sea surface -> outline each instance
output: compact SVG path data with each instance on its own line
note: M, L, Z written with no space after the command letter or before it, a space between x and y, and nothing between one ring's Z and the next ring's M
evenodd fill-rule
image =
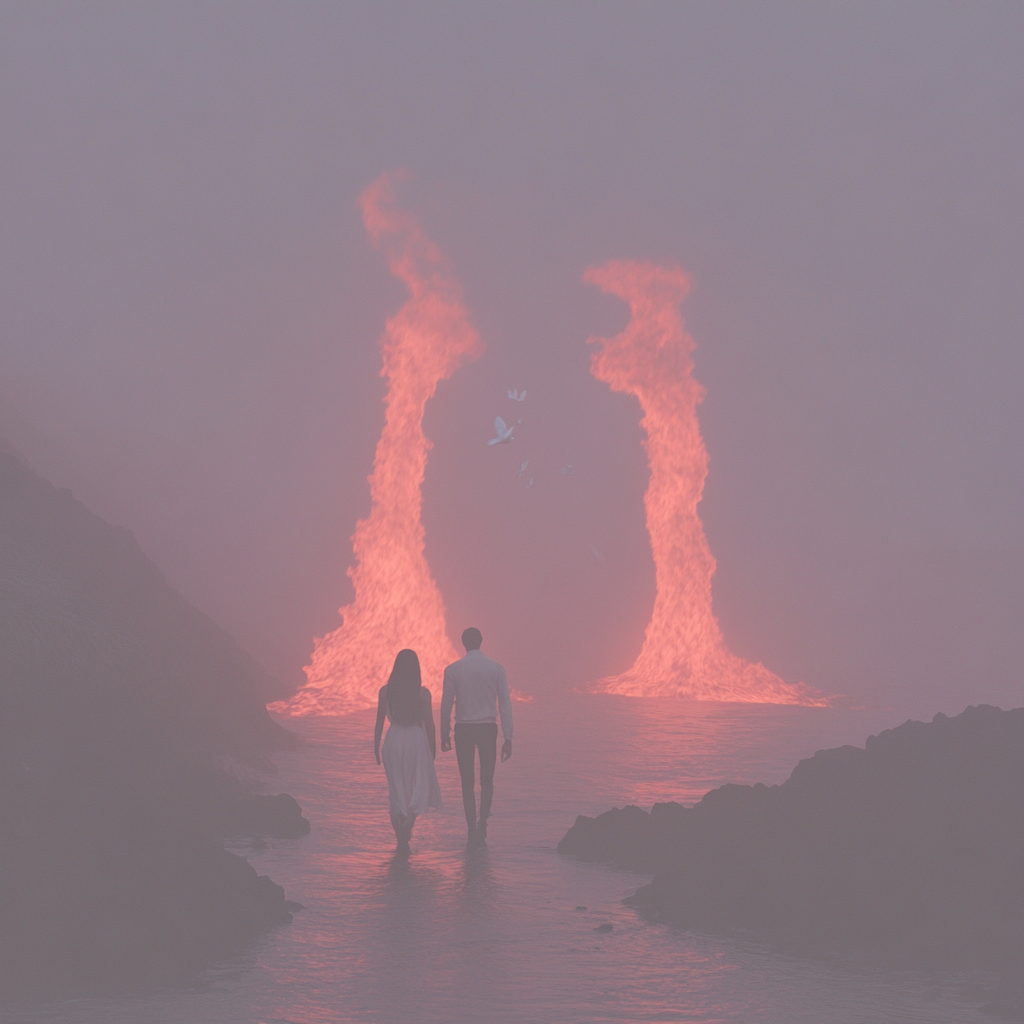
M323 1022L467 1022L758 1022L762 1024L936 1024L992 1020L976 1010L982 1001L970 978L882 971L795 959L748 943L713 938L643 921L620 901L650 877L562 859L554 849L577 815L671 799L690 804L721 783L783 782L798 760L826 747L863 743L868 735L898 724L890 712L644 700L607 696L570 696L516 704L514 758L497 768L495 805L487 848L468 852L454 753L437 755L445 808L418 821L409 860L397 859L387 812L387 784L372 755L373 713L287 720L304 745L279 756L265 790L294 794L313 826L310 837L231 846L306 907L294 919L193 989L116 999L81 999L4 1010L2 1020L25 1024L319 1024Z

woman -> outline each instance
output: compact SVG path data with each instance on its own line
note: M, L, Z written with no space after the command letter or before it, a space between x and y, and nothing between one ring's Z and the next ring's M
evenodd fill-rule
M380 690L374 737L374 752L377 765L383 761L389 785L391 819L400 851L407 851L415 818L430 808L441 807L440 790L434 766L436 751L436 735L430 691L422 686L419 659L414 651L406 648L398 653L388 681ZM381 749L381 737L386 716L391 723Z

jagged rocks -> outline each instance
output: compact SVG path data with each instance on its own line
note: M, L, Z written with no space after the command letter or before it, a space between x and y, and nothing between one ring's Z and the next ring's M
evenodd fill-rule
M709 793L692 809L660 804L650 816L636 807L578 820L559 846L559 851L586 859L651 871L655 877L630 900L647 916L710 932L755 935L796 950L864 952L894 962L974 964L1002 971L1017 970L1024 946L1024 708L1011 711L980 705L952 719L940 714L930 723L910 722L869 739L864 749L849 746L820 752L801 762L782 786L725 786Z
M0 454L0 823L0 995L122 991L186 980L218 958L232 956L260 933L289 921L292 909L282 889L222 846L226 820L235 819L235 829L270 835L298 835L309 828L291 797L257 797L219 764L259 765L269 752L296 739L269 718L262 701L267 675L227 634L172 589L126 531L107 524L6 452Z

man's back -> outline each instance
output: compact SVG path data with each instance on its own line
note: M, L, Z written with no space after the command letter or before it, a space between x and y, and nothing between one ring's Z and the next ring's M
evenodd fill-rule
M482 633L473 626L463 631L462 640L467 652L466 657L445 668L441 706L442 751L451 750L450 721L453 704L456 711L455 744L470 844L485 842L492 800L497 738L496 711L500 711L504 740L501 756L503 762L512 756L512 714L510 694L504 667L481 653ZM474 772L477 751L479 752L481 788L479 818L476 809Z
M513 725L510 695L504 668L497 662L487 657L478 649L468 651L466 656L445 668L441 709L442 731L449 722L453 703L457 723L482 723L495 722L499 710L505 740L512 740Z

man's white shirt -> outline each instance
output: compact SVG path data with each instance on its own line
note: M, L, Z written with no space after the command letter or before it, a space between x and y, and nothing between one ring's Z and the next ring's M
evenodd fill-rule
M443 690L440 710L442 737L449 736L452 707L454 703L456 723L472 724L493 723L500 712L503 737L509 742L513 737L513 720L510 694L504 667L478 650L468 651L465 657L445 668L443 682Z

